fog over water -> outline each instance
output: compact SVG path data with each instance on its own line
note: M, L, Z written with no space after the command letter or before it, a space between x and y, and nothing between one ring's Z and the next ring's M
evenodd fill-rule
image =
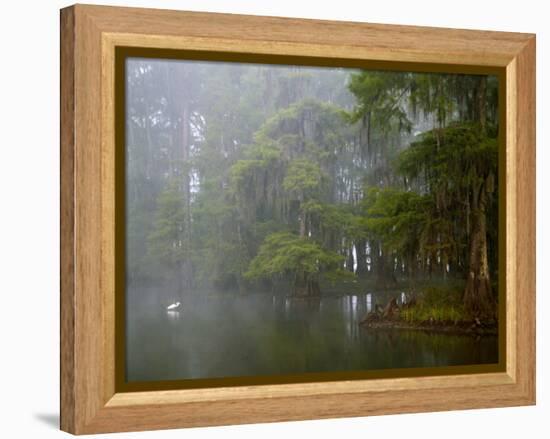
M478 339L468 336L429 334L418 331L379 331L362 328L357 324L375 302L385 303L387 294L373 294L370 303L366 294L312 299L297 299L260 293L243 296L229 294L225 297L213 296L199 296L183 303L180 311L166 311L163 306L170 301L170 291L146 290L135 290L136 296L129 298L127 379L131 381L146 381L237 376L293 374L320 372L371 370L401 367L426 367L494 363L498 361L496 336Z

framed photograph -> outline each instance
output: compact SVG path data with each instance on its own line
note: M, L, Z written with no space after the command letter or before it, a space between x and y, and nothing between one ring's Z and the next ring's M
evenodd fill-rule
M535 404L535 36L526 34L78 5L61 10L61 429L78 434Z

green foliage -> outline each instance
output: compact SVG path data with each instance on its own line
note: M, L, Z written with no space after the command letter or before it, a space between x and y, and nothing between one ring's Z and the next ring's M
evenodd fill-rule
M321 188L323 179L326 178L318 165L307 160L303 159L296 159L291 162L288 168L287 173L283 181L283 189L286 191L302 200L316 195Z
M419 107L425 115L434 115L438 127L443 127L450 118L456 107L458 96L454 94L456 75L449 75L441 74L437 75L429 74L420 74L411 79L412 83L411 88L410 100L412 108L416 112Z
M266 139L281 140L281 145L292 146L288 140L300 141L305 139L313 142L319 146L337 146L341 135L347 128L344 123L345 112L340 108L329 103L309 98L295 103L279 111L265 122L255 136L256 142L261 144Z
M343 204L323 204L317 203L312 206L316 206L314 211L311 204L307 206L312 212L316 214L319 223L325 231L329 231L338 232L340 235L361 238L363 231L363 226L361 222L361 217L357 216L351 206Z
M426 177L428 186L433 189L445 189L449 191L456 191L472 185L489 172L496 172L498 149L498 144L494 128L485 134L477 124L454 124L442 130L435 130L424 133L421 140L411 144L410 148L404 150L400 155L397 162L397 170L410 178Z
M372 234L383 242L387 251L394 251L399 253L414 252L418 250L418 240L424 226L428 220L431 209L431 200L429 196L390 188L386 189L370 188L364 201L364 206L366 210L366 216L363 222L365 226Z
M342 110L328 104L312 100L305 100L293 104L277 113L267 121L255 135L255 143L247 148L243 158L233 165L231 171L231 185L237 201L240 215L244 220L248 240L255 243L263 242L252 247L250 254L255 255L246 274L247 279L297 274L306 275L323 273L327 278L336 279L339 275L343 259L337 252L333 252L323 244L323 219L327 214L340 208L329 203L335 174L336 152L345 145L348 126L343 124ZM300 238L287 232L260 236L255 225L264 223L269 220L275 220L284 225L286 230L298 230L318 239ZM338 227L342 227L341 218Z
M197 198L192 211L194 221L193 258L195 263L198 280L204 285L208 285L212 282L226 286L235 286L239 281L249 262L248 250L243 242L239 238L237 227L238 223L235 210L219 193L208 192Z
M410 130L411 124L408 118L403 104L411 88L411 84L414 77L409 73L401 72L369 71L364 71L356 74L352 74L349 86L350 91L356 96L357 100L355 108L348 116L351 122L356 122L368 116L370 125L382 130L388 131L392 126L397 126L399 130Z
M183 258L190 249L185 249L183 245L184 206L178 181L174 180L168 184L166 188L160 195L157 204L157 209L154 222L154 227L148 239L149 243L149 253L160 262L172 267Z
M470 231L464 228L471 220L467 207L471 205L471 210L476 209L476 202L481 185L491 176L497 176L498 144L493 126L485 132L476 124L454 124L444 129L425 132L420 141L415 142L408 148L402 151L396 163L397 170L409 179L422 181L421 190L428 193L432 203L424 222L420 239L420 248L423 254L443 258L445 262L456 261L460 254L466 250L464 245L468 240ZM489 191L495 188L485 188Z
M324 249L314 241L286 232L279 232L267 236L255 258L251 261L249 269L245 274L246 278L250 279L273 278L279 276L292 275L296 273L317 274L323 272L336 272L342 260L342 256Z
M230 174L233 187L237 193L250 186L255 186L260 183L260 179L273 168L277 167L277 163L281 160L281 152L272 144L264 144L251 146L246 152L246 157L235 162L230 169Z

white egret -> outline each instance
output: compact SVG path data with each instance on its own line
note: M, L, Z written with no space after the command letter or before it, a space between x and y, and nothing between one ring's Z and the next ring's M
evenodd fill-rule
M166 309L170 311L173 310L175 310L180 307L181 303L179 301L177 302L172 304L167 307Z

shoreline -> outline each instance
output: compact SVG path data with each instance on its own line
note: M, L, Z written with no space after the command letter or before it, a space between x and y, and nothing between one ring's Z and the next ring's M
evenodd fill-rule
M359 326L364 329L387 330L407 330L454 335L475 336L498 336L498 324L480 325L473 321L466 321L454 323L452 322L443 322L439 323L435 322L410 323L402 320L380 320L368 322L364 321L359 323Z

